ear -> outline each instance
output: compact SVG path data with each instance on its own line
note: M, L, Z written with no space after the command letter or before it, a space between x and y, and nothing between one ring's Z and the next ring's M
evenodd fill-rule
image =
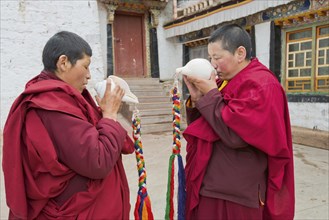
M65 72L68 68L70 63L67 56L65 55L61 55L58 59L57 63L56 64L58 73L59 72Z
M246 51L245 47L241 46L239 46L236 51L236 54L238 59L238 63L242 63L246 58Z

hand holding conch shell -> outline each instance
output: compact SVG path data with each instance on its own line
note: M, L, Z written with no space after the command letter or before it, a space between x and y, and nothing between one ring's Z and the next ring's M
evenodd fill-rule
M118 85L124 90L125 94L122 99L123 102L138 103L139 103L138 99L130 90L129 86L126 81L119 77L112 75L107 78L111 80L111 91ZM106 87L106 80L96 83L95 88L95 89L99 97L102 99L104 95Z
M191 98L192 104L198 101L203 95L207 93L211 90L218 87L215 80L216 76L215 74L216 72L214 68L208 60L201 58L196 58L191 60L183 67L176 69L176 75L180 74L184 75L184 81L189 91Z
M176 70L176 74L182 74L187 76L191 76L204 79L210 79L211 75L211 73L215 71L215 70L211 64L207 59L200 58L196 58L191 60L183 67L177 68Z

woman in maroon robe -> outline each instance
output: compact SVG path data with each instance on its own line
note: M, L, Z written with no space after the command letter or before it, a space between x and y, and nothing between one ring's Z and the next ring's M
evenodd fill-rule
M263 219L292 220L294 216L294 183L293 160L290 120L285 92L278 81L270 71L255 58L251 58L251 42L247 32L237 25L231 24L217 29L210 37L208 47L209 56L218 76L217 83L215 74L208 80L183 76L191 96L187 103L187 117L189 125L184 133L187 143L186 185L187 193L186 215L187 219L204 219L259 220Z
M117 87L111 92L111 83L107 84L105 95L101 100L97 96L98 108L86 88L90 75L89 66L91 61L92 51L88 43L79 36L71 32L63 31L51 37L43 49L43 58L44 70L28 82L24 91L14 102L7 119L4 130L3 159L3 166L7 204L10 210L9 219L128 219L130 210L129 197L129 190L121 157L122 153L132 153L134 149L133 144L126 131L116 119L124 92L121 88Z

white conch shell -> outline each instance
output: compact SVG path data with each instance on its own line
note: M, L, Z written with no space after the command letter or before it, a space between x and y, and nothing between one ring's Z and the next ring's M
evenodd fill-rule
M189 76L192 76L205 79L210 79L211 73L216 70L215 69L207 59L200 58L196 58L191 60L183 67L177 68L176 70L176 74L181 74Z
M108 77L111 81L111 91L112 89L112 92L116 85L118 85L125 91L125 95L123 96L122 101L126 102L135 103L139 103L138 99L130 90L129 86L126 81L119 77L112 75ZM96 83L95 87L94 87L97 93L100 98L103 98L105 92L107 79L102 81L97 83Z

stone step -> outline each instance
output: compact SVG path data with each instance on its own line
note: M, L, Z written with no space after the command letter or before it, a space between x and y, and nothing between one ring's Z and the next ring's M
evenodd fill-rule
M128 84L129 86L136 85L155 85L160 84L160 82L159 78L123 78Z
M167 94L167 92L163 90L158 89L156 90L131 90L137 97L144 96L150 96L148 95L157 96L166 96Z
M147 109L168 109L169 112L171 112L172 108L172 103L168 102L154 102L150 103L143 103L137 104L137 108L138 110ZM133 111L135 109L135 105L130 105L129 108L129 110Z
M160 102L172 102L171 99L171 97L165 96L142 96L138 97L138 99L140 103L145 103Z
M152 85L146 86L135 86L137 85L130 87L131 91L137 92L144 91L161 91L169 92L169 91L170 90L165 88L161 85L154 86L156 85L150 86ZM168 90L168 91L165 91L167 90Z
M145 116L140 116L142 126L143 125L149 124L164 123L172 123L173 117L173 116L169 114L167 115L153 115L149 116L143 115Z
M129 86L131 91L149 90L162 90L163 88L162 84L144 84L146 85L142 84L130 84Z
M141 129L142 133L151 133L166 132L171 131L173 130L172 125L171 123L155 123L151 124L141 124Z
M146 133L165 132L172 131L172 122L173 118L172 113L172 102L169 89L170 86L160 82L159 79L149 78L129 78L125 79L129 86L131 91L138 97L140 103L136 105L134 104L125 103L122 108L122 114L127 120L131 120L131 116L136 107L139 112L139 116L141 119L142 132Z
M144 124L146 125L141 124L141 128L143 133L153 133L164 132L173 131L173 127L172 123L155 123L153 124ZM186 127L186 124L181 124L181 128L180 129L182 134Z
M329 132L317 130L310 129L296 126L292 126L291 131L292 129L292 135L293 143L295 143L310 146L324 149L329 150Z
M144 116L159 115L159 116L162 115L171 115L171 111L170 111L167 109L141 109L140 111L139 109L139 114L140 116Z

